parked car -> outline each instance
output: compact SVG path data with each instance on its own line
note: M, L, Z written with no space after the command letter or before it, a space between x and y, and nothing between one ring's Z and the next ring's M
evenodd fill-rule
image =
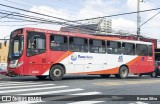
M7 71L2 69L1 67L0 70L0 75L6 75L7 73Z
M157 78L155 77L160 76L160 61L156 61L155 64L155 71L151 73L151 77Z

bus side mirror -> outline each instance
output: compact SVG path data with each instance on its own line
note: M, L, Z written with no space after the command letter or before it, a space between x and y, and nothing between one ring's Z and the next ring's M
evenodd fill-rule
M6 39L4 42L4 46L6 47L7 43Z

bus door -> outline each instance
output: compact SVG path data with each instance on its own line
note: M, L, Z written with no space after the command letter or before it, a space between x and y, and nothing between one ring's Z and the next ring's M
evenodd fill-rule
M45 54L46 48L46 39L45 34L36 32L28 32L27 39L27 55L29 67L28 70L29 68L29 74L32 75L41 75L44 71L44 67L43 69L45 62L46 64L46 52Z
M153 50L152 52L153 48L152 50L152 45L148 45L147 48L145 48L146 51L148 48L148 52L147 50L146 53L145 52L144 57L143 55L141 59L142 61L142 67L141 65L142 68L141 73L145 73L154 71L155 68L155 64L153 56Z
M147 67L145 67L149 65L147 65L148 63L147 64L148 56L148 50L147 45L141 44L136 44L136 53L138 56L139 57L136 64L137 65L136 68L136 73L145 73L146 71L144 70L147 70Z

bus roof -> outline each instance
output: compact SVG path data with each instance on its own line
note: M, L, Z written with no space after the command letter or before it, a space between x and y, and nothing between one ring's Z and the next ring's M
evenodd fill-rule
M139 41L133 40L129 40L125 39L127 40L122 39L120 40L116 40L118 41L131 43L143 44L152 45L154 43L150 42Z
M120 38L107 37L97 36L86 34L77 33L67 32L58 31L54 30L50 30L46 29L37 28L25 27L27 28L23 28L23 29L31 31L40 32L42 32L52 34L57 34L58 35L59 34L60 35L73 36L81 37L88 38L100 39L105 40L120 40Z
M19 28L21 29L30 30L28 31L42 32L52 34L56 34L70 36L75 36L87 38L101 39L104 40L110 40L115 41L113 40L118 41L119 41L131 43L144 44L146 44L151 45L152 43L151 42L147 42L141 41L131 40L123 39L115 37L96 36L87 34L75 33L69 32L65 32L53 30L43 29L39 28L25 27L23 28Z

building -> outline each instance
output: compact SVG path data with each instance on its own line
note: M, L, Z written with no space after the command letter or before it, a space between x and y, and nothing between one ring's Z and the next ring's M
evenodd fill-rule
M0 40L0 63L6 63L7 61L8 54L9 44L9 40L8 39L6 40ZM5 43L5 41L6 41L6 42Z
M102 18L100 19L95 19L86 21L86 23L84 24L73 26L71 26L61 27L60 31L67 32L75 32L89 34L107 34L112 32L112 21L109 19Z
M95 32L97 33L95 34L105 34L113 32L112 31L112 23L111 19L100 18L98 19L88 20L88 24L98 24L97 29L99 30Z

